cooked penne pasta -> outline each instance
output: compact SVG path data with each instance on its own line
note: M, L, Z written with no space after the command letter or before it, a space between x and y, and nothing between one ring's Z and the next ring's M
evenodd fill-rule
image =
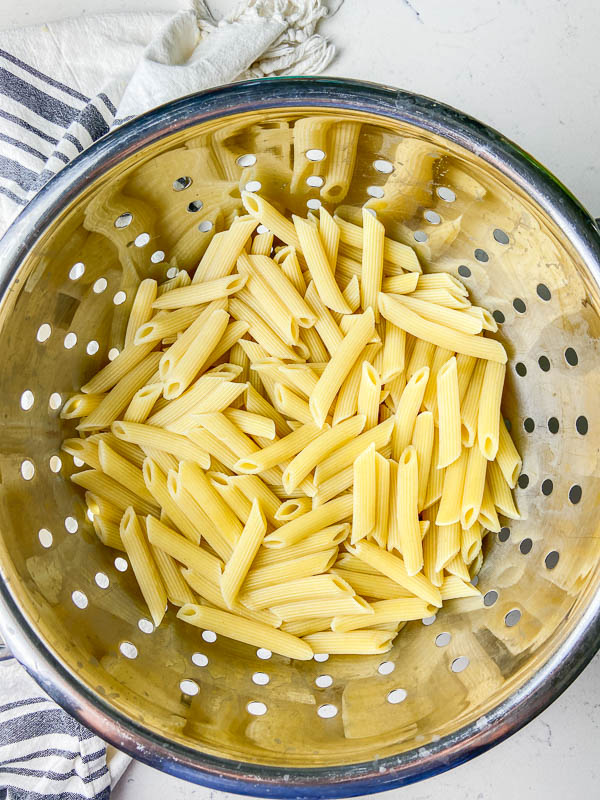
M246 284L246 276L241 274L234 274L201 283L194 283L188 286L174 289L156 299L152 304L154 309L175 309L190 306L198 306L219 299L224 298L241 290Z
M500 406L506 370L506 365L487 361L479 401L479 410L477 424L477 435L479 448L488 461L493 461L498 453L500 429Z
M443 487L438 512L435 520L437 525L451 525L460 521L461 517L462 504L465 482L465 478L469 457L470 450L462 449L461 454L455 461L444 470L438 470L443 473Z
M75 394L66 401L61 410L60 415L61 419L73 419L82 417L86 417L94 411L100 404L106 396L105 394Z
M222 562L206 550L194 544L154 517L148 515L146 522L149 542L157 548L164 551L173 558L194 571L219 579L222 568Z
M138 495L128 487L123 485L104 473L93 469L74 473L70 476L72 482L95 494L105 498L110 503L124 512L127 507L132 506L138 514L158 514L158 507L154 501L150 502Z
M303 641L309 644L312 649L311 652L317 654L381 654L387 652L391 647L391 642L395 635L391 632L370 630L363 631L339 632L327 631L308 635L304 637Z
M394 425L392 437L392 457L397 461L406 447L410 445L418 412L422 402L429 376L429 368L425 366L415 372L408 382L400 398L394 419Z
M337 323L329 309L322 300L317 290L315 282L311 280L306 288L305 299L316 319L314 327L316 332L322 341L330 355L333 355L343 340L343 335ZM305 336L308 336L308 332L303 332ZM325 359L327 362L328 358L326 355Z
M389 501L390 491L390 461L380 453L376 452L375 455L376 506L375 513L375 525L370 535L373 539L380 547L385 548L387 544L389 521L389 509L390 505Z
M308 643L283 631L277 630L262 622L246 619L226 611L193 604L187 604L181 608L177 614L178 618L194 626L211 630L220 635L258 647L266 647L272 651L284 656L305 660L312 658L313 652Z
M384 260L392 264L395 264L408 271L421 272L421 268L415 251L410 247L386 237L384 243ZM357 248L361 248L363 240L362 230L360 226L344 220L335 214L335 219L340 229L340 241Z
M322 505L302 516L290 522L286 523L265 537L264 543L266 547L280 548L292 545L324 528L349 518L352 514L353 500L352 495L344 495Z
M404 371L405 365L405 358L406 336L405 332L386 319L385 326L385 337L383 349L383 362L381 379L384 384L396 377Z
M470 565L481 551L482 539L481 525L476 521L468 530L461 529L461 549L460 551L461 557L465 564Z
M461 530L460 523L458 522L451 525L441 526L436 524L437 530L437 547L435 559L435 572L441 572L452 559L460 552L461 546Z
M278 584L294 579L325 573L334 564L339 549L335 546L330 549L311 553L289 560L275 562L251 569L247 576L243 587L245 592L271 585Z
M363 207L362 216L363 221L362 236L362 266L360 283L361 293L361 304L364 311L369 307L374 311L375 321L379 322L378 295L382 287L385 229L382 223L367 209Z
M376 496L377 487L376 476L376 455L375 446L372 442L356 459L353 466L353 493L352 524L351 543L354 544L373 532L376 524L377 503Z
M376 369L367 361L362 361L361 375L357 403L357 408L358 414L365 417L365 428L369 429L374 427L378 421L381 390L381 382Z
M130 402L123 415L123 420L138 423L143 423L150 414L156 402L162 393L163 387L161 383L148 384L137 391Z
M196 602L196 597L184 579L177 563L168 553L150 544L150 549L155 563L161 576L166 592L168 601L179 608L187 603L192 603Z
M255 499L252 504L251 512L227 562L221 576L221 590L225 601L230 608L236 598L261 544L265 534L267 526L266 519L259 502Z
M152 425L125 421L115 421L111 427L113 434L120 440L138 445L142 447L152 447L173 454L176 458L194 461L206 470L210 465L210 459L207 453L184 436L173 433Z
M350 313L350 309L343 296L334 276L334 273L329 263L325 249L317 226L307 220L293 214L293 221L297 237L308 266L310 273L321 299L326 306L334 311L344 314Z
M362 364L373 360L382 346L378 343L374 344L367 344L359 357L354 364L341 386L336 400L333 418L333 425L335 426L347 418L352 416L357 413L358 401L358 396L362 374Z
M236 218L228 231L222 232L215 247L207 249L192 279L192 283L207 282L229 275L233 270L239 255L257 225L257 219L246 215ZM218 233L213 239L211 243L217 239Z
M395 296L381 293L379 297L379 308L384 317L408 333L414 336L446 349L450 349L456 352L502 363L506 363L507 358L505 350L501 343L495 340L454 330L449 331L447 327L423 318L405 305Z
M499 425L499 444L496 459L504 477L511 489L515 488L522 466L522 460L517 451L517 450L502 418Z
M438 371L437 380L438 411L439 419L439 435L438 468L446 467L455 461L460 456L461 450L461 422L456 359L453 355Z
M396 509L400 538L400 548L403 556L407 574L413 576L421 571L423 564L422 538L419 525L418 508L418 469L416 449L411 444L401 453L398 463L396 491L398 496Z
M248 592L240 596L240 600L250 609L260 609L300 601L306 598L326 600L333 598L339 599L345 596L353 597L354 593L353 587L337 574L322 574L289 581L278 585L270 586ZM324 603L325 608L328 603Z
M487 462L487 473L491 495L496 509L503 515L511 519L520 519L521 517L516 506L509 486L497 461L492 462Z
M418 466L418 506L419 512L422 511L425 505L427 487L432 459L435 432L435 428L432 413L428 411L418 414L416 418L412 436L412 444L415 448Z
M486 480L488 462L478 446L474 446L469 449L461 504L460 520L463 530L467 530L477 522L480 512Z
M274 237L271 232L263 232L265 233L256 234L252 241L251 250L251 255L259 255L270 256L272 251Z
M167 603L167 593L157 566L154 560L141 526L134 510L130 505L124 513L120 525L120 535L137 582L154 624L157 628L163 619Z
M388 419L368 431L364 432L351 441L341 447L316 466L315 473L315 482L317 486L354 463L355 458L373 442L376 450L381 450L390 441L394 423L394 419Z
M400 598L380 600L371 604L372 614L350 614L342 616L334 616L331 626L333 631L340 632L346 632L382 624L421 619L431 616L436 613L436 607L421 599L414 598Z

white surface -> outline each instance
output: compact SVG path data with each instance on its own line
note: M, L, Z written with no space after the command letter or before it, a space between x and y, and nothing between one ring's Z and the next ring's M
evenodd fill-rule
M593 213L600 215L600 159L597 146L600 135L600 89L597 52L600 39L600 17L595 0L487 0L346 0L339 13L320 28L332 37L340 52L328 73L382 82L434 97L482 119L519 143L555 173ZM465 765L423 783L377 797L401 796L405 800L531 800L598 796L600 776L600 655L552 707L506 742ZM17 3L0 2L0 28L36 23L75 14L130 10L175 10L184 4L178 0L46 0L21 0ZM114 800L184 800L225 800L226 795L193 786L134 762L113 794ZM217 15L232 6L231 0L208 0Z

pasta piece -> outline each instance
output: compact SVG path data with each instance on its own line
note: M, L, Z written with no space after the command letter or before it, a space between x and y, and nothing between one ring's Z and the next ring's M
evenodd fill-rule
M459 309L465 311L470 307L470 301L465 297L452 293L446 289L418 289L410 294L412 297L452 309Z
M478 360L475 365L472 376L465 394L464 400L461 404L461 436L462 442L465 447L472 447L475 441L478 425L478 418L480 403L481 390L487 361L482 360Z
M320 617L312 619L303 619L292 622L283 622L280 629L296 636L303 637L315 633L325 631L329 631L333 617Z
M188 285L192 282L188 272L182 269L178 271L177 275L173 278L165 281L158 285L157 290L157 297L173 289Z
M119 524L123 515L123 511L105 498L92 492L86 491L85 496L86 503L93 516L100 516L107 521Z
M479 334L482 330L482 325L481 320L476 317L466 314L461 311L449 308L432 303L425 300L415 298L414 295L400 295L396 297L396 302L401 303L416 314L425 319L444 326L455 331L460 331L466 334Z
M166 425L167 429L177 433L187 433L195 423L195 417L204 414L221 412L230 406L246 389L246 385L227 381L222 381L217 384L199 401L193 407L195 413L183 414ZM183 399L185 395L168 405L173 406L179 399Z
M425 507L425 503L431 465L434 441L435 429L432 412L421 412L416 418L412 436L412 444L415 448L418 466L418 507L419 513Z
M254 562L254 568L264 567L285 561L289 561L323 551L331 553L333 546L341 543L347 538L350 526L347 522L327 527L308 537L294 545L284 549L273 549L261 548Z
M350 313L350 309L345 300L335 280L334 273L329 264L322 240L316 226L310 222L293 214L293 221L297 236L311 275L321 299L326 306L334 311L344 314Z
M98 453L98 444L88 439L70 438L64 440L61 446L61 449L84 462L97 471L101 469Z
M361 351L372 337L374 330L374 320L373 313L370 308L362 314L359 319L342 341L326 366L309 400L309 406L314 419L320 428L323 424L335 397Z
M247 278L241 274L234 274L201 283L194 283L189 286L174 289L158 298L153 303L154 309L175 309L190 306L198 306L219 299L224 298L239 291L245 286Z
M166 476L170 470L176 471L178 468L178 462L176 458L169 453L154 448L145 446L143 449L145 456L152 459L163 472Z
M178 459L185 459L194 461L207 470L210 465L210 459L207 453L184 436L173 433L152 425L125 421L115 421L111 428L114 435L120 440L138 445L142 447L152 447L172 454Z
M419 274L415 272L406 273L383 278L382 285L382 291L386 293L395 294L409 294L414 292L416 288L419 276Z
M438 373L437 380L438 409L439 419L439 437L438 468L446 467L457 459L461 452L461 424L456 358L452 357L441 368Z
M353 314L357 311L360 305L360 284L357 276L353 276L344 289L342 294Z
M275 425L276 435L284 436L291 431L284 417L264 398L259 394L253 386L247 384L245 405L248 412L259 414L272 419Z
M503 420L501 418L499 426L499 445L496 459L504 477L511 489L515 488L522 466L522 460L518 453L510 435Z
M244 433L254 436L260 436L267 439L274 439L276 434L276 430L274 421L268 417L241 409L229 408L222 413L226 418L240 429Z
M195 338L189 345L187 350L173 366L164 379L164 386L163 393L165 398L171 400L180 396L189 386L197 375L204 367L211 353L225 332L229 319L229 314L225 311L220 309L213 312Z
M161 576L166 592L168 601L180 608L187 603L192 603L196 602L196 597L182 576L180 569L175 560L168 554L162 550L150 545L150 549L154 560Z
M170 470L167 474L167 488L179 510L189 521L194 530L198 531L214 552L225 561L230 558L235 542L235 538L230 529L222 530L210 514L211 509L205 511L206 505L198 503L199 497L188 491L184 484L180 474L175 470ZM236 523L240 524L236 517Z
M317 654L335 654L339 655L350 654L381 654L390 650L395 633L383 631L369 630L355 631L346 633L329 631L311 634L304 637L303 641L309 644L312 649L311 652Z
M394 419L394 425L392 437L392 456L395 460L399 459L401 454L411 442L417 415L423 399L429 376L429 368L425 366L416 372L409 380L400 398Z
M221 577L221 590L225 601L230 608L237 596L245 578L260 547L266 531L267 523L259 502L255 499L252 504L251 512L241 534L234 547L233 552L226 564Z
M433 357L431 362L429 380L424 394L423 403L424 407L433 413L436 420L438 412L437 383L437 378L439 371L446 362L454 355L452 351L440 347L434 349ZM458 371L458 358L470 358L472 357L459 356L457 359L457 373ZM459 401L460 399L460 384L459 386Z
M398 512L398 493L397 489L398 475L398 465L397 461L393 459L389 459L390 471L389 510L388 518L389 522L389 527L387 535L386 547L389 552L394 549L401 552L400 529L400 520Z
M362 364L366 361L372 361L380 350L381 345L378 343L373 344L367 344L347 375L340 388L336 402L333 417L333 423L334 427L347 418L352 416L357 413L358 403L358 396L360 388L360 383L362 375Z
M456 358L457 362L457 368L459 391L459 399L462 406L477 360L473 356L469 356L462 354L458 354Z
M436 525L451 525L460 521L465 482L465 478L469 457L470 450L463 449L459 458L445 469L442 494L436 521Z
M509 486L499 466L497 461L487 463L487 473L491 495L495 506L501 514L511 519L520 519L521 517L515 505L513 497Z
M161 383L148 384L137 391L125 411L123 417L124 420L136 423L143 423L149 415L162 392L163 387Z
M369 430L364 432L351 441L341 447L317 465L315 472L315 482L317 486L347 467L353 464L358 455L373 442L376 450L381 450L390 440L395 420L389 419Z
M340 596L327 598L326 602L321 598L307 598L273 606L271 610L286 623L305 619L313 619L320 616L329 618L339 615L358 615L368 618L372 616L373 610L367 601L357 595L348 594Z
M125 548L120 537L119 523L107 520L99 515L95 515L93 521L94 529L98 538L105 546L124 552Z
M441 600L438 589L431 584L422 573L409 576L402 558L384 550L369 542L362 540L353 547L346 546L350 552L388 577L413 594L437 607L441 607Z
M380 547L385 548L387 544L388 531L390 484L390 463L387 458L379 453L375 453L376 469L376 502L375 525L371 534L373 539Z
M127 406L136 392L147 383L156 370L161 353L150 353L113 387L96 408L77 426L77 430L86 431L107 427L120 415Z
M423 290L445 289L458 296L468 297L468 290L461 281L449 273L442 272L423 275L419 275L418 280L418 289Z
M480 596L481 594L477 588L471 584L454 575L445 576L440 590L443 601L467 597Z
M437 542L437 548L435 562L435 572L441 572L452 559L460 552L461 544L461 530L460 523L458 522L451 525L442 526L436 525L438 533Z
M445 475L445 469L438 469L437 465L439 449L439 442L438 429L434 429L434 440L429 477L427 487L424 509L429 508L441 498L442 494Z
M416 372L420 370L424 367L431 369L434 355L436 349L434 345L424 340L416 340L413 347L410 358L406 367L406 376L408 380Z
M94 411L100 404L106 396L105 394L75 394L68 399L63 406L60 413L61 419L72 419L86 417Z
M376 494L377 489L376 476L376 455L375 446L372 442L354 461L354 490L353 497L351 542L353 544L367 537L374 530L377 519L376 515L377 511Z
M334 568L334 574L338 576L348 583L356 593L377 600L383 600L396 599L406 597L412 597L412 595L389 578L381 574L376 574L342 569L336 564ZM366 569L368 565L363 565Z
M312 506L312 500L308 497L302 497L300 498L290 499L283 501L276 512L275 517L277 523L288 522L301 516L311 510Z
M201 507L219 533L231 546L235 546L242 532L240 522L236 516L222 499L211 484L204 471L194 463L184 460L179 463L179 476L183 487Z
M138 514L158 514L158 508L155 502L150 502L136 495L133 491L102 472L93 469L71 474L70 478L72 482L95 494L105 498L109 502L124 512L127 507L132 506Z
M260 473L294 456L319 435L319 428L313 423L308 423L278 441L271 444L251 456L240 458L235 466L236 471L249 474L255 474Z
M154 504L154 499L152 495L146 487L141 471L109 447L104 441L100 441L98 445L98 456L101 468L104 473L123 486L127 487L138 496L150 504Z
M353 588L340 576L332 574L322 574L298 579L252 591L240 596L240 600L250 609L260 609L303 600L307 598L324 601L322 605L326 606L328 601L333 598L337 599L354 596ZM316 616L324 616L319 612Z
M132 344L122 350L116 358L103 368L91 379L80 388L84 394L94 394L98 395L109 391L143 361L154 347L153 342L142 346Z
M461 548L460 552L462 560L468 565L472 563L480 552L482 543L481 525L476 521L468 530L461 529Z
M241 194L243 204L247 211L251 215L259 222L269 229L278 239L300 251L300 243L296 231L292 222L287 219L269 203L259 195L244 190Z
M165 513L181 533L192 543L199 544L201 537L200 532L179 507L169 492L166 475L150 457L145 459L142 470L145 482L147 487ZM171 555L175 556L169 551Z
M164 381L182 357L187 351L192 342L197 339L199 333L205 329L207 322L213 313L218 310L226 311L228 306L228 301L223 299L213 301L206 306L186 330L180 333L170 347L168 347L161 358L159 365L159 377Z
M423 564L422 538L419 525L418 510L418 468L416 450L411 444L402 453L398 462L397 481L397 510L401 549L407 574L413 576L421 571Z
M141 447L135 444L120 440L113 433L107 432L93 434L87 437L86 442L93 444L97 447L99 441L104 440L114 450L136 466L141 468L145 457Z
M316 323L316 316L305 300L273 260L264 256L250 256L249 261L256 272L274 291L301 327L309 328Z
M313 499L313 509L327 502L351 487L354 480L354 473L353 464L350 465L319 485Z
M363 614L351 614L343 616L334 616L331 630L343 633L377 625L394 622L422 619L434 615L437 608L418 598L398 598L396 599L385 599L371 604L373 613L369 615Z
M475 306L471 306L465 309L465 313L477 319L482 325L482 329L494 332L498 332L498 325L492 314L487 309Z
M256 255L270 256L272 251L274 237L271 232L265 232L256 235L252 241L251 254Z
M215 580L219 580L222 568L222 562L207 551L191 542L152 516L147 516L146 521L149 542L157 548L167 553L173 558L198 573L213 576Z
M313 424L313 418L307 401L306 401L288 388L280 383L276 383L274 389L276 409L288 420L296 420L304 424Z
M311 553L292 559L272 563L251 569L244 584L244 593L252 590L275 584L283 583L290 580L324 573L334 564L339 549L335 546L330 549Z
M357 436L362 432L366 419L362 416L356 416L344 422L332 429L327 428L314 439L294 457L283 473L283 485L287 492L293 491L326 456Z
M182 569L182 577L191 588L202 598L207 600L209 604L224 611L231 612L243 618L257 621L275 628L280 628L282 621L267 609L261 610L249 610L235 600L230 610L223 597L219 581L213 576L209 577L205 574L200 574L189 569Z
M357 403L357 408L358 414L365 417L365 429L372 429L378 422L378 417L381 389L381 384L378 373L369 362L363 361L362 366Z
M347 519L352 514L353 500L352 495L344 495L321 506L294 520L283 525L265 537L264 543L265 547L281 548L292 545L324 528Z
M385 327L385 338L383 352L382 382L387 383L399 375L404 371L405 363L405 356L406 336L405 332L386 320Z
M478 521L485 528L493 532L499 532L501 528L490 489L489 482L486 481L481 507L480 514Z
M468 456L461 506L460 521L463 529L469 529L477 522L480 512L486 480L486 475L488 462L479 448L475 446L468 450Z
M133 508L129 506L124 513L120 526L120 535L137 582L155 627L159 626L164 616L167 603L167 594L162 579L152 555L138 519Z
M203 310L202 307L185 307L172 312L160 311L146 323L140 326L136 332L133 346L150 350L160 341L169 337L175 336L192 325Z
M364 311L369 307L373 310L375 321L379 322L378 295L382 287L385 228L379 220L364 207L362 213L363 226L362 231L362 267L360 284L361 292L361 304Z
M248 332L272 356L297 362L301 358L281 338L275 331L254 309L238 298L231 298L229 302L229 312L235 319L248 323Z
M251 509L251 501L242 493L238 487L229 482L231 476L222 471L209 471L206 475L214 488L242 523L244 525Z
M224 232L217 244L210 254L208 248L192 279L193 284L212 281L229 275L233 270L239 255L257 225L257 220L246 215L235 219L229 230Z
M459 553L445 565L445 571L450 574L455 575L467 583L470 579L470 575L469 570L462 558L459 551Z
M220 635L258 647L265 647L281 655L302 660L308 660L312 658L313 652L308 643L288 633L273 628L261 622L245 619L234 614L204 606L188 604L182 607L177 614L178 618L197 627L211 630Z
M483 380L479 403L479 410L477 426L478 445L485 458L489 461L493 461L496 457L499 445L500 425L500 406L505 377L506 365L487 361Z
M305 299L316 318L315 330L332 357L343 340L343 335L340 329L330 311L322 300L318 292L314 281L309 282L305 295ZM325 357L324 361L328 361L328 357Z
M236 487L251 501L255 498L259 500L262 508L268 521L275 526L277 519L276 514L280 507L280 501L277 497L259 477L255 475L244 475L240 476L232 476L228 480L232 485Z
M238 293L237 298L243 302L264 320L268 318L269 324L286 345L291 346L298 345L300 341L299 336L299 326L297 321L270 284L266 282L254 267L248 256L243 255L238 261L238 272L248 275L247 287Z
M424 516L427 515L430 523L428 531L423 540L423 547L424 561L423 572L427 579L435 586L439 588L443 580L443 570L437 570L436 565L437 555L439 547L439 529L435 523L435 518L437 514L437 504L435 504L424 512Z
M507 361L506 351L501 343L495 340L454 330L450 331L444 326L421 317L392 295L380 294L379 299L380 310L384 317L397 326L414 336L455 352L503 363Z
M318 375L311 367L306 364L296 365L286 365L279 367L279 372L284 378L288 380L294 385L294 389L300 393L305 397L308 398L316 385L318 381Z
M412 248L386 237L384 243L384 260L391 263L399 266L406 270L421 273L421 268L416 253ZM342 219L337 215L334 217L340 229L340 241L358 248L362 247L363 234L360 226L353 224Z

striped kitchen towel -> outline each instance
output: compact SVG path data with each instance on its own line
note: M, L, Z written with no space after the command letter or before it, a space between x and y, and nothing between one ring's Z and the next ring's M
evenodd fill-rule
M112 763L108 761L105 743L55 705L40 689L14 659L0 660L0 800L108 800L111 784L118 779L129 762L128 757L116 753Z
M333 45L314 31L320 19L329 12L325 0L242 0L230 14L216 22L204 0L191 0L192 5L172 16L158 13L113 14L91 17L84 16L50 24L0 33L0 234L45 182L109 129L145 111L177 97L244 78L321 72L331 61L335 52ZM343 0L332 0L338 8Z

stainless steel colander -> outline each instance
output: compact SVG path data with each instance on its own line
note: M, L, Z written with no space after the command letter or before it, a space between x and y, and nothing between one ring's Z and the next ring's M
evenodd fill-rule
M0 326L2 334L0 472L0 619L12 649L35 678L63 707L114 745L159 768L215 788L273 797L335 797L385 789L431 775L463 761L517 730L553 700L578 674L600 646L600 546L597 509L600 351L600 235L592 219L551 175L502 136L459 112L423 98L379 86L328 79L277 79L240 84L182 99L136 119L94 145L52 180L23 212L2 241ZM163 278L197 263L214 232L229 224L245 187L302 213L323 203L352 217L368 201L391 235L414 246L427 270L447 270L465 282L475 301L492 310L510 356L504 410L524 462L516 495L524 519L486 537L484 564L478 579L483 598L449 601L435 618L407 624L389 654L296 662L193 629L170 615L155 632L125 559L97 542L80 493L67 479L78 468L59 447L74 427L59 418L59 406L122 345L129 305L140 277ZM319 140L306 143L320 154L310 161L299 147L314 115L325 119ZM348 158L334 160L332 153L346 146Z

